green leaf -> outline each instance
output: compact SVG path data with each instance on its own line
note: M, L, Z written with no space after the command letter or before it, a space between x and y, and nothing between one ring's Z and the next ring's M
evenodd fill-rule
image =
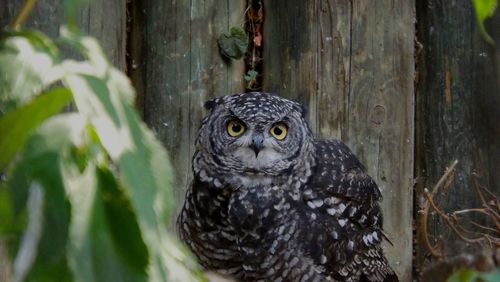
M59 51L57 47L51 39L41 32L37 30L27 29L23 30L9 30L5 31L0 34L0 41L2 45L9 46L9 41L14 38L19 37L23 38L29 41L29 42L35 50L46 53L50 56L53 61L57 63L59 62Z
M63 156L68 153L69 146L77 133L84 126L79 126L71 115L62 115L45 122L27 141L14 168L12 174L8 175L8 185L14 208L14 213L16 214L26 209L27 196L31 187L34 182L38 183L43 189L44 195L43 211L42 215L43 228L40 240L36 249L30 250L37 255L26 279L26 280L47 281L67 281L72 277L68 264L66 253L70 215L70 208L64 187L64 179L60 168L66 166L63 162ZM30 229L29 225L26 230Z
M151 201L143 205L149 205L148 209L150 213L148 217L151 221L157 214L161 215L160 220L166 217L167 209L170 204L168 184L171 173L166 152L160 144L146 128L136 113L132 105L135 94L130 82L126 77L107 63L100 48L93 40L68 33L64 36L69 40L77 41L74 45L79 47L89 59L91 66L81 63L75 63L68 67L77 71L73 74L69 74L63 81L73 90L76 107L93 125L104 147L115 162L125 171L122 175L125 186L136 188L139 194L138 199L145 198L150 188L151 193L148 197ZM161 202L168 201L164 206L152 208L151 203ZM127 165L131 165L131 170L127 171ZM152 187L146 189L141 187ZM155 200L159 195L160 199ZM132 160L128 160L130 156Z
M21 258L26 247L34 260L24 265L25 281L167 281L206 281L200 269L187 250L166 231L168 213L173 205L170 184L172 175L167 153L139 118L133 107L135 93L127 77L110 65L96 40L75 32L73 19L76 14L76 7L85 0L70 1L65 0L71 30L65 27L61 31L62 39L84 55L85 61L66 60L60 63L57 49L49 38L35 32L4 33L0 39L0 146L0 173L6 168L7 185L0 183L0 232L7 236L13 254ZM36 219L27 204L34 186L43 192ZM65 105L73 95L79 113L63 114L47 119ZM38 94L58 80L69 88L57 88ZM35 244L25 244L23 233L41 235L32 237ZM243 31L231 29L231 36L241 39L246 36Z
M147 249L142 238L140 229L130 202L123 190L123 187L119 187L114 175L106 167L100 167L97 172L100 195L103 203L105 216L112 240L116 250L127 265L139 273L145 275L147 266L149 263L149 257Z
M26 202L27 186L34 181L40 182L45 192L45 198L43 224L44 228L37 252L38 254L26 280L47 281L67 281L73 276L78 281L144 281L148 257L133 215L127 205L111 172L105 168L97 169L94 163L99 162L99 153L85 152L94 148L92 134L79 114L62 114L45 122L28 140L14 173L8 178L12 194ZM85 156L85 167L75 162L74 150ZM71 213L71 224L68 223Z
M93 38L84 35L80 33L71 31L67 28L63 27L61 29L61 37L63 41L79 51L89 60L85 62L64 61L63 68L69 73L82 75L93 76L107 82L107 87L128 105L133 105L135 101L135 92L131 85L130 80L122 72L111 66L98 42Z
M4 235L9 232L10 227L11 228L13 222L13 211L12 202L7 186L3 183L0 182L0 218L2 218L2 221L0 221L0 234Z
M161 274L164 266L159 252L163 239L166 235L164 224L171 201L169 195L169 178L171 174L168 165L168 157L157 141L149 134L145 130L133 108L124 101L118 93L110 93L109 89L117 89L107 85L114 83L104 81L94 76L82 75L68 75L64 82L73 90L76 108L88 119L95 129L103 146L111 158L120 168L119 176L127 195L131 200L140 227L142 231L142 236L148 248L151 258L152 268L149 275L159 275L158 280L166 277Z
M488 282L496 282L500 281L500 268L497 267L497 268L492 271L488 272L481 272L479 275L479 276L483 281Z
M477 277L477 272L474 271L470 269L461 269L459 270L454 272L447 280L447 282L475 282L478 276Z
M133 108L134 92L128 79L104 60L100 59L102 55L101 49L95 42L86 37L78 36L69 31L64 35L66 40L76 47L88 58L88 62L72 62L63 66L69 73L62 81L73 91L75 104L79 112L90 122L98 136L100 142L117 168L120 185L129 199L141 231L141 235L150 257L148 268L149 279L153 281L173 280L180 281L197 281L204 278L195 263L190 263L184 251L178 248L178 243L169 240L169 236L166 230L168 212L173 204L171 195L170 180L172 176L167 153L142 122Z
M27 104L17 109L6 114L0 118L0 132L3 132L0 136L0 171L2 171L23 145L31 131L49 117L59 112L62 108L71 98L71 92L65 88L56 88L48 91L37 97Z
M497 7L497 0L472 0L472 3L474 7L477 21L481 33L487 42L491 44L495 44L493 40L487 32L484 23L486 19L492 17Z
M249 70L245 76L244 75L244 79L247 81L250 81L254 79L255 79L258 74L258 72L254 70Z
M77 31L71 30L64 26L62 26L60 30L60 34L62 42L66 43L77 50L84 55L87 59L88 66L84 64L78 64L72 65L76 67L73 72L92 74L91 73L101 78L104 78L104 76L108 75L108 72L111 67L102 49L98 43L94 38L87 36ZM79 70L78 67L83 65L83 69Z
M232 27L229 34L224 34L220 36L218 40L218 44L220 52L224 57L232 59L240 59L246 53L248 46L248 38L245 32L240 28L236 27Z
M463 268L454 272L447 280L447 282L474 282L479 280L486 282L495 282L500 281L500 268L497 268L489 272L481 272L471 269Z
M0 222L0 235L6 238L11 238L11 241L17 235L22 234L23 229L25 228L26 219L24 213L15 213L14 203L13 199L8 187L4 181L0 185L0 218L2 219ZM10 243L17 244L18 240L15 240Z
M107 168L98 168L92 162L81 175L77 167L67 166L64 171L68 193L72 207L72 217L70 231L70 241L68 255L71 267L76 281L146 281L147 252L141 245L142 240L133 227L134 217L128 218L130 222L124 225L133 228L120 227L120 231L125 232L119 235L126 238L117 239L112 221L119 221L113 224L121 224L124 216L131 214L126 211L126 206L117 210L117 205L123 200L110 198L117 195L110 194L110 186L114 193L118 191L113 188L117 186L115 178ZM129 253L124 248L123 243L131 243ZM117 215L119 218L110 218ZM111 208L115 213L110 213Z
M40 33L31 31L25 31L23 32L7 32L0 41L0 106L0 113L9 111L9 109L16 105L27 101L51 84L61 78L63 74L61 69L55 65L58 63L58 52L52 41ZM8 108L5 108L7 104Z

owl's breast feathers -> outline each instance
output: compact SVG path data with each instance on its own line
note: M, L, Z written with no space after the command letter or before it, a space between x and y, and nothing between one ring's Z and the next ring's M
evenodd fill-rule
M397 277L384 256L380 244L384 237L382 230L382 216L378 203L381 199L381 194L376 184L366 173L362 165L345 145L337 141L314 141L314 166L301 166L303 173L282 184L260 185L248 187L217 187L200 179L196 174L193 183L186 196L186 201L178 221L181 237L191 248L205 268L230 274L242 280L251 281L260 279L282 281L373 281L397 281Z

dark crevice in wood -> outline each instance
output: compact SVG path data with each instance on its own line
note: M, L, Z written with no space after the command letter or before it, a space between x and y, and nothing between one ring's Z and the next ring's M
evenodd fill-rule
M143 48L143 32L146 27L144 24L143 6L142 1L127 0L126 5L126 74L131 80L137 94L136 99L136 108L143 119L144 119L145 107L145 88L143 76L145 72L145 67L141 62L144 55L145 48Z
M245 81L245 92L257 91L261 91L263 87L263 78L262 74L263 70L263 44L264 46L263 37L264 15L264 4L262 0L247 0L247 7L245 13L245 29L248 35L249 44L248 46L248 50L244 57L245 65L245 74L247 74L251 71L256 71L257 75L255 78L249 81Z
M425 21L424 6L427 4L423 1L416 1L415 6L415 14L416 18L415 23L414 56L415 64L414 93L415 97L414 134L414 170L413 203L412 248L412 277L420 277L422 272L424 256L419 248L418 227L417 229L419 212L421 208L420 197L425 187L425 182L424 173L425 169L424 154L424 136L423 119L422 114L424 109L422 109L423 102L421 96L417 95L419 91L421 77L425 63L423 56L424 50L420 37L423 37L424 31L419 29L422 27L421 21Z
M349 63L348 70L349 68L348 77L348 88L346 106L345 108L346 112L345 116L349 117L350 98L352 94L352 82L351 78L352 74L352 67L353 45L353 19L354 11L353 0L349 1L350 10L349 23L349 35L350 33L349 40ZM346 123L344 131L348 132L349 128L348 130L349 123ZM346 134L342 134L343 137L348 135Z

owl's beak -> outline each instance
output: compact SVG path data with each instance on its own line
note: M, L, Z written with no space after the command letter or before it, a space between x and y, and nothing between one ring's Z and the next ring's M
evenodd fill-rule
M255 157L257 157L259 152L261 151L263 147L263 143L264 139L262 134L261 133L257 133L252 136L252 142L249 146L255 153Z

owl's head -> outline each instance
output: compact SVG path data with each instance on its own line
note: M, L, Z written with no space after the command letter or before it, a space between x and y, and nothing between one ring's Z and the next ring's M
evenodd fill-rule
M271 182L285 174L290 175L295 166L306 158L311 150L313 137L304 116L304 111L300 104L268 93L253 92L220 97L206 102L205 107L209 112L207 116L202 123L196 145L197 149L193 162L194 171L202 175L216 173L219 178L223 174L225 183L255 184Z

